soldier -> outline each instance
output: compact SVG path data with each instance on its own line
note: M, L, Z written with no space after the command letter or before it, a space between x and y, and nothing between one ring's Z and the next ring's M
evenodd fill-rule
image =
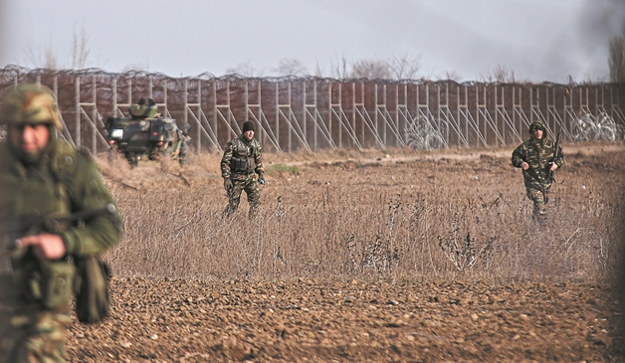
M534 202L533 214L533 218L541 221L546 218L546 205L548 201L548 193L553 181L552 173L564 164L561 147L558 145L557 157L554 157L556 152L556 144L546 134L546 127L539 121L535 121L530 126L529 130L531 137L514 150L512 156L512 166L523 169L523 176L528 198Z
M10 258L11 273L3 272L0 276L0 362L65 362L65 348L70 320L69 306L74 288L73 283L76 270L73 259L81 259L101 253L117 244L122 233L121 218L117 212L112 215L96 214L84 217L80 222L61 221L53 229L27 224L0 240L13 246L0 250L0 257ZM94 162L86 152L76 150L68 143L58 138L57 131L63 128L55 99L49 88L34 84L21 84L5 93L0 110L0 123L7 126L7 138L0 143L0 226L17 226L39 214L63 215L100 209L113 201Z
M255 133L255 126L253 122L248 120L243 123L243 129L242 134L229 141L225 149L221 162L222 177L224 178L224 186L228 195L229 203L223 212L224 216L229 216L236 211L239 205L242 189L246 192L250 208L249 213L250 218L254 217L260 204L260 191L257 183L265 184L263 164L262 161L262 152L260 144L254 137ZM255 173L258 174L258 181L255 177Z

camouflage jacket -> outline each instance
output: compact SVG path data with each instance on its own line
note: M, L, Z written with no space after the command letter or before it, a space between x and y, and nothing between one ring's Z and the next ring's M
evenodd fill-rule
M236 180L245 180L251 174L255 172L259 174L264 171L262 159L262 150L259 142L254 137L251 141L246 140L244 136L241 135L232 139L227 143L221 162L222 178L230 178Z
M38 163L26 166L16 158L5 140L0 143L0 222L3 226L9 223L16 223L38 213L61 215L82 211L101 208L113 201L96 165L86 152L76 152L70 144L61 140L53 140L47 151ZM53 233L58 233L63 239L68 255L81 256L101 253L117 245L122 233L121 217L118 212L113 218L107 215L100 215L86 219L81 223L66 223ZM14 269L34 261L22 261L35 258L28 248L11 250L11 258ZM30 230L18 233L24 235L41 233L45 230ZM19 238L21 235L12 235L11 238Z
M552 181L549 171L549 162L553 161L560 168L564 163L561 146L559 148L558 157L554 159L555 149L555 142L549 138L543 138L539 140L532 137L517 147L513 152L511 161L513 166L520 168L523 161L529 163L529 169L523 171L524 180L526 187L530 187L539 189L546 188L550 188Z

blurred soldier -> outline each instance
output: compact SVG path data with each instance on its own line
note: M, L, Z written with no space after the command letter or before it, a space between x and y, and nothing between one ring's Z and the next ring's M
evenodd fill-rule
M239 205L241 196L243 189L246 192L250 208L249 213L250 218L254 217L260 204L260 191L257 183L265 184L263 164L262 161L262 152L260 144L254 137L255 133L255 124L251 121L246 121L243 125L243 129L242 134L229 141L225 149L221 162L222 177L224 178L224 186L228 194L229 202L224 211L224 216L229 216L236 211ZM258 179L255 178L255 174L258 174Z
M147 105L144 98L141 98L137 104L131 104L129 110L130 115L134 118L138 119L160 117L155 101L149 97Z
M187 123L184 131L178 128L176 130L176 136L177 140L172 144L172 150L176 150L179 149L178 157L180 165L188 165L188 158L187 160L188 153L192 139L189 135L188 131L191 126Z
M0 123L7 126L7 138L0 143L0 225L4 231L0 240L4 245L0 251L0 257L10 258L10 273L6 272L6 267L0 275L0 362L65 362L65 346L70 322L69 306L74 288L73 283L76 270L73 260L101 253L117 244L122 232L120 214L109 215L99 214L86 217L80 222L63 221L51 228L29 224L35 215L65 215L99 209L113 201L94 162L86 152L77 152L68 142L58 139L57 130L63 128L54 95L47 87L34 84L22 84L6 92L0 110Z
M548 193L553 181L553 172L564 164L561 147L558 144L557 157L556 154L556 144L547 136L545 126L539 121L535 121L530 126L529 130L531 137L514 150L512 156L512 166L523 169L523 176L528 198L534 202L533 215L534 219L543 221L546 217L546 205L548 201Z

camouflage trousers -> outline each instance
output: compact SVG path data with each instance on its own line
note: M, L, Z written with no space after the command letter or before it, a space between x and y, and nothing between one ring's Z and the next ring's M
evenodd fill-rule
M65 362L65 344L67 340L67 333L71 320L68 306L56 311L45 310L40 304L29 301L19 293L19 289L15 285L11 275L0 275L0 363L56 363Z
M228 196L229 202L222 214L226 217L231 215L239 208L240 200L243 190L246 192L249 205L249 218L251 219L256 216L258 208L260 205L260 190L256 179L252 173L244 180L232 180L233 186L228 192Z
M546 205L548 201L548 188L543 189L539 189L531 187L526 187L527 195L529 199L533 201L534 205L533 210L533 218L543 220L541 219L545 219L547 214Z

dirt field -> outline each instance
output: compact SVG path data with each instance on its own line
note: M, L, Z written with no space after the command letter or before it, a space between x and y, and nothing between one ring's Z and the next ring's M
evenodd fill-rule
M214 283L183 280L157 282L143 279L114 279L113 316L101 325L92 327L74 324L69 355L72 362L142 362L281 361L428 362L451 361L516 362L529 361L600 362L611 361L615 356L610 330L610 292L599 286L567 283L520 283L498 284L486 282L463 283L445 282L413 282L396 284L356 281L344 282L300 281L255 283L237 281Z
M566 168L557 176L566 182L554 187L551 214L581 218L573 224L550 217L547 226L532 226L520 174L509 166L510 150L401 155L396 154L340 152L323 155L267 155L267 166L284 164L268 174L268 183L262 190L265 223L282 228L278 236L263 232L279 245L269 245L252 230L260 225L245 220L247 205L243 199L239 215L244 226L232 236L218 217L225 203L216 161L182 170L145 164L134 170L100 164L125 217L126 235L119 248L108 257L116 274L112 284L112 316L102 324L89 326L73 323L68 351L69 362L228 362L233 361L334 362L525 362L622 362L624 341L619 330L619 308L614 290L615 256L622 231L603 217L619 210L610 200L623 190L624 152L619 146L565 148ZM466 196L468 206L484 201L470 217L479 228L470 229L478 249L490 240L494 246L486 256L444 244L444 233L450 228L462 229L464 225L450 217L461 213L452 206L430 210L431 215L441 217L436 224L424 226L408 212L430 198L429 189L437 189L442 202L447 194ZM310 244L302 250L291 244L318 238L329 228L328 241L352 238L367 247L368 224L387 224L377 230L388 233L390 215L393 239L380 234L378 246L388 254L357 252L348 245ZM142 214L169 218L179 226L170 234L151 237L137 222L137 200L151 207ZM350 220L343 210L344 225L322 224L316 219L334 203L360 216ZM155 204L164 195L193 194L193 200L167 206L177 211L174 215ZM425 260L426 247L408 246L418 233L438 240ZM173 243L188 251L187 239L201 252L197 256L168 250ZM472 266L445 251L477 258ZM369 204L376 206L379 200L380 217L361 206ZM289 226L304 218L315 234L306 234L306 225ZM389 203L387 197L400 193L402 202ZM559 246L543 246L538 242L546 238ZM284 225L275 221L282 217L291 222ZM512 240L529 237L527 244ZM510 229L525 229L516 235ZM160 218L149 230L157 229ZM213 238L210 245L201 242Z

